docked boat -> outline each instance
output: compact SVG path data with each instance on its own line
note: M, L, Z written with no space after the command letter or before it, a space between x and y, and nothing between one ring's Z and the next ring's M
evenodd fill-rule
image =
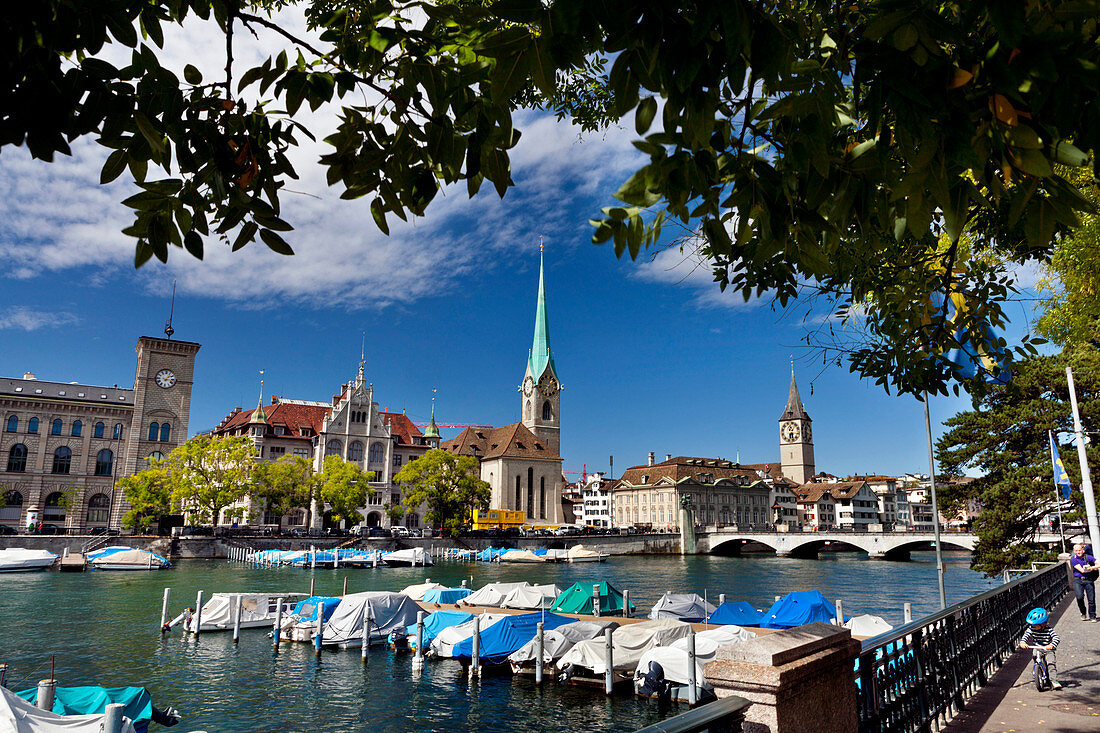
M706 619L706 624L719 625L759 626L765 614L748 603L743 601L721 603Z
M346 647L361 646L363 639L364 621L369 618L370 622L368 644L384 642L393 630L404 628L416 622L419 605L406 595L400 593L382 592L362 592L344 596L322 629L322 640L324 644Z
M479 631L479 649L478 660L480 665L487 666L508 662L508 657L533 639L537 632L537 624L543 623L544 630L551 630L572 623L573 619L553 613L536 612L524 614L508 615L487 629ZM473 641L472 636L454 645L451 656L463 663L472 663Z
M280 639L288 641L309 642L313 637L319 615L322 623L328 621L343 599L339 597L311 596L300 600L284 619L280 629Z
M54 689L53 709L48 712L34 707L38 697L38 687L16 693L0 688L6 696L0 700L0 729L31 733L52 733L56 731L100 733L107 704L123 704L123 731L146 733L151 721L166 726L173 726L180 721L178 712L172 707L161 709L154 706L147 688L134 686L109 688L97 686L84 686L64 687L59 686ZM10 712L15 712L16 718L9 721L6 716ZM22 705L28 705L36 712L30 713ZM5 727L6 722L12 723L11 728ZM39 718L39 714L50 717Z
M519 588L530 587L529 583L525 581L519 582L497 583L490 583L475 591L459 602L463 605L489 607L501 607L504 601L510 593Z
M429 614L425 617L422 634L424 646L428 648L433 640L445 629L463 624L473 619L473 614L461 611L441 610ZM402 630L398 629L391 633L388 639L390 647L396 651L413 651L417 648L416 639L417 630L415 622Z
M526 610L549 609L554 603L561 590L554 584L547 585L530 585L514 589L501 601L501 607Z
M464 641L472 638L476 620L479 634L483 634L494 625L509 616L505 614L489 613L482 613L475 618L472 618L463 623L442 629L431 642L429 648L429 655L439 658L453 658L455 647Z
M38 549L8 548L0 550L0 573L19 572L26 572L46 569L52 566L57 560L59 556L46 550Z
M403 589L401 593L410 597L415 601L420 601L424 599L424 594L430 590L444 588L444 585L426 579L425 583L410 585Z
M272 626L277 614L278 603L291 602L306 595L301 593L215 593L203 605L200 614L192 615L185 611L182 621L184 630L193 633L196 629L196 615L200 624L198 631L203 632L232 630L235 624L234 619L239 598L241 610L240 628L267 628ZM176 624L175 619L169 626Z
M817 590L792 592L776 601L766 613L760 623L761 628L787 629L815 622L836 623L837 610L835 606L831 603ZM844 621L848 621L851 617L845 616Z
M665 593L652 608L649 614L649 619L666 618L672 618L689 622L701 622L715 612L716 607L697 594L691 593L685 594Z
M620 623L609 619L599 619L591 621L576 621L545 632L543 640L543 664L548 668L555 666L560 658L577 643L592 639L602 639L607 629L617 629ZM537 655L537 639L533 639L508 657L514 674L529 674L534 672Z
M874 637L892 630L893 626L888 623L881 617L869 614L862 615L853 617L844 623L845 627L851 630L853 636L868 637Z
M642 696L669 699L686 702L690 700L690 681L689 652L691 640L688 636L674 641L671 645L657 647L649 650L639 659L634 675L635 693ZM695 634L695 663L696 701L706 700L713 696L712 686L705 679L703 673L704 664L714 659L720 646L740 643L756 637L755 633L736 626L722 626Z
M561 593L556 600L550 610L562 613L584 615L615 616L632 615L636 608L635 604L630 602L630 609L623 609L626 602L623 593L604 580L599 583L591 583L577 582ZM596 603L593 592L598 586L599 592L599 614L593 614Z
M394 566L418 566L423 567L435 564L425 551L423 547L414 547L410 548L382 554L381 558L387 565Z
M568 549L565 554L564 561L571 563L594 562L605 562L609 556L607 553L603 553L585 548L583 545L579 544Z
M540 556L529 550L516 549L514 550L509 550L500 555L499 562L504 563L546 563L545 557Z
M169 560L155 553L146 550L132 548L125 546L113 546L100 549L87 554L88 562L91 567L96 570L130 571L161 570L170 567Z
M0 687L0 730L22 733L56 733L61 730L67 733L102 733L105 727L105 714L65 715L40 709L32 702L6 688ZM137 733L132 720L124 715L122 733ZM36 688L33 693L37 695Z
M612 660L616 683L631 680L642 656L651 649L662 646L668 646L677 640L689 636L692 630L690 624L672 619L656 619L618 627L612 634ZM604 639L593 639L576 643L559 661L559 679L562 683L571 681L580 684L604 684L603 678L606 668Z
M431 589L425 592L422 599L423 603L448 604L456 604L471 594L471 590L467 588L445 588L439 588Z

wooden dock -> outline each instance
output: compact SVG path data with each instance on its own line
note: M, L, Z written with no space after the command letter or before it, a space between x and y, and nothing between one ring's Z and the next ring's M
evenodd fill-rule
M85 555L81 553L70 553L60 558L59 570L62 572L85 572L87 568L87 559Z

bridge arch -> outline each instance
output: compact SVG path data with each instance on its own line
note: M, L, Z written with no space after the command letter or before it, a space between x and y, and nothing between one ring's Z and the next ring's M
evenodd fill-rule
M912 551L928 548L934 540L932 533L891 532L887 533L841 532L789 532L734 532L719 531L702 533L697 539L695 551L705 554L740 555L744 546L750 542L773 550L779 557L815 557L824 547L836 545L867 553L871 559L907 559ZM942 547L954 550L972 551L976 540L972 534L943 533L940 540Z

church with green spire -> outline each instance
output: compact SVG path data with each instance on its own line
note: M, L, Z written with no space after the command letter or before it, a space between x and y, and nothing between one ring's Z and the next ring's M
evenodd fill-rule
M533 341L527 362L526 371L520 387L522 398L521 410L523 425L529 429L555 454L560 454L560 398L562 387L558 378L550 344L543 259L540 251L540 268Z

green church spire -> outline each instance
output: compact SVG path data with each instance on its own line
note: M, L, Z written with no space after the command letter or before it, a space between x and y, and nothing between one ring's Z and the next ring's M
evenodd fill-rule
M424 435L425 438L438 438L440 437L437 425L436 425L434 412L435 398L433 395L432 402L431 417L429 425L425 428Z
M540 270L538 294L533 343L529 357L528 367L533 378L537 381L548 368L556 374L553 358L549 342L549 330L546 301L543 260L543 246L540 242Z

